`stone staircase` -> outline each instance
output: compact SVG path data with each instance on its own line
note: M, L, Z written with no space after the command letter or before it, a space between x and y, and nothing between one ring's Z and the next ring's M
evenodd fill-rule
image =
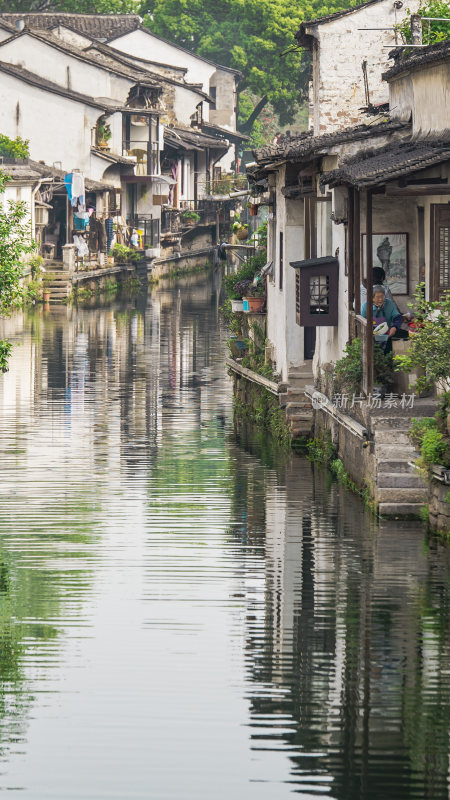
M408 464L415 460L418 455L408 436L412 415L392 414L388 416L385 410L384 415L371 416L371 425L374 441L374 450L376 462L376 474L374 490L375 500L378 504L378 509L380 516L417 517L428 496L427 485L414 468ZM426 416L435 412L432 410L417 412L413 416Z
M293 438L296 438L311 435L313 424L313 414L310 400L304 393L305 386L315 383L310 362L289 371L286 391L279 394L280 405L285 411L288 424Z
M51 273L52 278L50 282L45 286L46 290L50 292L50 302L62 302L69 294L72 288L72 274L64 270L62 262L52 261L53 262L46 261L44 264L45 273Z

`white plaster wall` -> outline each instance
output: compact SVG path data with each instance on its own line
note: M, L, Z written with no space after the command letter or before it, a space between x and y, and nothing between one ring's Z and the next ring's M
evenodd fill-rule
M91 107L30 85L12 76L2 73L2 101L0 105L0 130L8 136L14 138L19 135L30 140L30 157L35 160L42 160L49 165L58 162L62 162L62 168L69 171L75 168L82 170L86 177L90 177L90 162L91 130L101 113L100 109ZM16 124L16 114L19 102L19 120Z
M122 102L126 100L133 81L112 74L106 70L62 52L44 43L25 34L19 38L0 45L0 60L23 67L33 73L49 80L62 86L94 98L105 98Z
M388 57L390 47L395 47L397 37L393 28L405 17L405 9L396 10L393 0L382 1L360 9L330 22L311 28L311 33L317 37L318 49L313 49L314 113L314 129L317 134L368 121L360 109L366 105L362 67L362 61L367 60L368 79L371 103L376 104L388 101L388 87L381 77L390 64ZM412 0L407 6L412 14L417 10L420 0ZM371 28L387 28L390 30L368 30Z
M269 258L274 261L274 280L267 281L267 337L272 346L272 352L277 372L281 373L283 382L287 380L290 369L303 363L303 329L297 325L295 317L295 271L290 265L290 261L301 260L304 256L304 209L302 200L285 201L280 189L285 184L285 168L278 170L276 187L277 201L277 217L275 226L268 225L269 238L268 245ZM281 231L283 232L284 248L283 260L284 264L283 289L279 289L279 248ZM275 230L275 241L272 240L272 230Z
M182 86L174 86L174 93L173 108L177 122L187 127L191 126L191 116L195 113L197 104L204 98L193 90ZM203 108L204 118L207 122L209 118L209 104L203 101Z
M0 42L5 40L11 37L12 33L1 27L0 28Z
M186 81L202 84L203 91L208 92L211 75L216 71L215 65L210 64L194 54L178 48L169 42L164 41L153 35L138 29L111 41L109 45L118 50L138 58L152 60L187 68Z
M236 130L236 115L235 111L236 105L236 99L235 76L231 73L220 70L218 70L211 76L210 83L210 87L215 87L216 91L216 109L210 109L210 118L211 122L225 128L234 131Z

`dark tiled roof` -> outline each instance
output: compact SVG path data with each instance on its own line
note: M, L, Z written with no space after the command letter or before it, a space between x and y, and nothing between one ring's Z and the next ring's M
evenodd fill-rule
M328 172L321 177L321 185L335 186L341 184L350 184L359 188L372 187L386 182L430 167L450 159L450 132L435 139L412 140L393 143L374 152L367 153L350 160L338 169Z
M113 55L119 62L134 66L138 61L142 69L148 69L145 65L154 66L178 72L184 75L188 72L188 68L150 60L139 57L135 57L106 45L96 41L94 44L84 50L87 52L92 48L107 55Z
M409 124L397 121L388 121L375 124L364 124L315 137L310 130L293 139L287 140L278 145L273 145L260 148L252 151L256 162L261 165L288 160L293 161L299 161L315 153L319 153L332 147L349 142L367 139L378 136L386 135L400 130L410 128Z
M18 160L10 164L7 163L0 165L0 169L6 174L10 175L14 181L18 180L25 181L35 181L41 178L50 178L59 182L63 180L68 171L61 170L52 166L49 166L42 162L38 162L31 159ZM92 191L102 191L111 190L112 186L109 184L89 179L85 179L85 185L87 190Z
M207 133L216 134L224 138L228 138L232 141L248 141L250 137L238 131L230 131L227 129L217 125L211 122L204 121L202 126L204 131Z
M49 46L68 54L84 62L91 64L100 68L129 79L135 83L139 82L157 88L161 88L156 76L143 69L133 68L131 64L126 65L119 62L114 55L115 51L109 48L109 59L102 58L101 54L90 53L90 51L82 50L73 45L68 43L47 30L41 30L37 31L29 29L19 33L5 41L9 43L15 39L19 39L24 36L29 36L43 42ZM2 45L6 42L0 42L0 56Z
M128 33L139 27L141 22L140 17L136 14L83 14L42 12L40 13L9 13L1 14L0 18L15 26L18 21L23 20L26 27L37 29L50 29L59 25L66 25L72 29L88 37L106 39Z
M115 105L95 99L86 95L65 88L26 70L21 67L0 61L0 72L7 73L24 82L46 91L54 93L95 108L98 108L104 111L109 110L114 110Z
M380 0L367 0L366 2L356 5L352 5L348 8L328 15L311 20L304 20L295 36L299 43L308 47L309 43L310 35L306 32L306 28L319 25L326 24L346 15L357 12L377 3L382 1Z
M396 59L396 63L387 71L382 76L384 80L388 80L407 70L412 70L427 64L450 60L450 39L433 45L415 49L411 51L407 46L391 51L390 56Z
M174 47L179 50L199 59L220 69L234 74L238 77L243 77L241 71L221 65L216 62L212 61L206 57L198 54L193 51L186 48L176 42L171 41L164 39L156 34L148 28L141 26L140 30L144 33L164 43ZM118 34L110 37L110 41L120 37L123 33L118 33Z
M227 149L226 141L205 134L192 129L172 128L166 127L164 130L164 141L171 145L172 147L197 150L201 150L206 147L219 149L222 146Z

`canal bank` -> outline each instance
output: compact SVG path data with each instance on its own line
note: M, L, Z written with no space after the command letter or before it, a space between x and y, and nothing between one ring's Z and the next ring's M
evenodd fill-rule
M34 308L2 321L2 333L15 341L9 371L0 381L0 580L2 655L0 710L2 784L13 798L100 797L172 798L269 800L322 795L337 800L409 800L419 797L447 800L450 694L447 677L450 642L448 627L450 551L427 533L423 523L374 519L357 496L346 491L328 472L286 450L273 447L268 436L232 422L232 385L225 368L227 334L219 314L220 276L214 272L201 282L199 274L164 283L135 298L115 299L106 307L94 309L63 305Z

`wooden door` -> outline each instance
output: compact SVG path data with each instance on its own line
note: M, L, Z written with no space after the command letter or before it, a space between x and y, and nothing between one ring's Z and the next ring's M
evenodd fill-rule
M430 275L430 296L432 300L438 300L444 290L450 290L450 205L433 204L431 207L431 215L430 238L431 242Z

